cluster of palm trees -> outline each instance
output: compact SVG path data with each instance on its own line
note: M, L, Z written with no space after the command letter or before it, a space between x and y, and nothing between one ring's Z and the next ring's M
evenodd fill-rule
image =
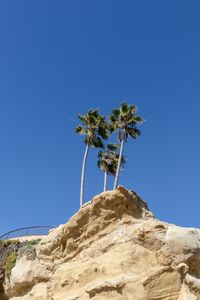
M127 142L129 137L136 138L140 135L140 131L137 127L137 125L142 123L143 119L137 115L137 107L134 105L128 105L127 103L123 102L118 109L113 109L107 121L105 116L101 115L98 110L94 109L90 109L85 115L79 115L78 117L81 122L81 125L79 125L75 128L75 132L79 134L84 136L84 142L86 146L83 160L81 180L80 199L80 208L83 204L84 188L85 168L89 150L91 146L97 148L101 149L98 154L98 160L97 164L100 169L104 172L104 191L106 191L107 183L107 176L111 175L115 176L114 185L113 190L117 187L119 178L120 170L124 167L126 160L123 154L124 148L125 143ZM103 140L107 140L113 132L118 132L118 138L119 144L110 144L104 145Z

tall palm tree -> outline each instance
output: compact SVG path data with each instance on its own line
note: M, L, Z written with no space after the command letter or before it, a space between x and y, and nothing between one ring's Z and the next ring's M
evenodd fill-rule
M97 163L99 168L103 171L104 171L104 191L106 191L107 187L107 176L110 175L115 176L116 174L118 164L119 156L118 152L117 151L119 147L119 145L113 144L108 144L106 148L104 150L100 150L98 154L98 161ZM121 161L121 168L123 167L126 161L124 156L122 154Z
M134 105L129 105L125 102L120 105L119 109L114 109L111 114L110 117L110 130L111 132L116 131L118 131L118 139L121 143L119 157L117 169L114 184L114 189L116 188L118 184L121 161L124 149L124 145L127 141L129 137L136 138L140 135L140 131L137 127L137 125L143 123L144 120L136 114L138 108Z
M105 117L101 115L100 114L97 109L90 109L87 114L83 115L77 115L80 120L82 124L77 126L75 129L75 132L81 135L85 135L84 142L86 145L83 161L82 168L81 180L80 197L80 206L81 208L83 204L84 190L85 169L89 148L91 146L97 148L103 148L103 144L102 139L106 139L109 137L109 133L106 121L105 122Z

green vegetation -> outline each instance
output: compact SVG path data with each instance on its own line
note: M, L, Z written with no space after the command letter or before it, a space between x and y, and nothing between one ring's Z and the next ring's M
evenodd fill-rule
M13 251L10 252L9 251L6 257L5 269L5 273L8 277L10 275L13 267L15 266L17 258L17 253Z
M5 275L8 276L11 274L12 269L15 265L18 256L20 257L25 255L30 259L35 259L36 255L35 250L35 246L39 243L41 239L38 239L34 240L20 242L19 240L5 240L1 242L0 261L0 265L5 271Z
M79 125L75 128L75 132L79 134L84 136L84 142L86 145L83 161L82 168L81 182L80 195L80 208L83 204L84 191L85 171L86 163L90 146L97 148L101 148L104 150L100 150L98 154L98 161L97 163L99 168L104 171L104 191L106 190L107 182L107 175L111 175L115 176L114 189L118 186L119 174L125 163L125 159L123 155L125 142L126 143L129 137L135 139L139 136L141 132L137 127L137 125L142 124L144 120L136 114L138 108L134 105L128 105L126 102L122 103L118 109L113 109L109 117L109 121L106 121L106 118L99 113L98 110L94 109L89 110L87 114L78 116L79 120L81 121L81 125ZM113 132L118 132L118 137L119 145L113 144L108 144L107 147L104 147L103 140L107 140ZM118 152L119 146L120 147L119 154Z
M98 156L98 160L97 164L99 168L103 171L104 171L104 191L108 190L107 189L107 176L110 175L115 176L116 174L118 164L119 156L118 152L119 145L115 144L108 144L104 149L99 151ZM121 168L124 167L126 161L124 156L122 154L121 163Z
M5 247L8 247L10 245L16 245L20 243L20 241L18 240L13 240L15 239L11 240L3 240L2 242Z
M84 142L86 145L83 161L82 170L81 180L80 199L80 206L81 208L83 204L84 190L85 169L89 148L91 146L97 148L103 148L103 144L102 139L106 139L109 137L109 133L106 121L105 122L105 117L101 115L98 111L93 109L94 110L89 110L87 114L78 116L82 124L77 126L75 129L75 132L81 135L85 135Z
M38 239L34 240L26 241L24 242L25 246L33 246L38 244L41 240L42 239Z
M131 137L135 139L140 135L140 131L137 127L137 125L143 123L144 120L136 114L137 110L137 107L133 105L129 105L126 103L122 103L119 108L120 109L114 109L111 114L110 117L110 128L111 132L117 131L118 133L118 139L120 142L120 151L117 169L115 179L114 185L114 189L117 187L118 183L119 175L124 148L124 144L127 142L129 137Z

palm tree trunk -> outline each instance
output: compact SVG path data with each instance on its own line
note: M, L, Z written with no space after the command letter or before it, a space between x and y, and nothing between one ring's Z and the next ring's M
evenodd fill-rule
M104 172L104 193L107 189L107 172Z
M80 196L80 208L82 207L83 203L84 189L84 185L85 171L85 167L88 154L89 146L89 141L86 145L86 147L83 160L82 168L81 181Z
M124 148L125 136L123 131L123 133L121 142L120 151L118 163L116 174L114 184L113 190L114 188L115 190L118 184L120 169L121 165L121 161L123 153Z

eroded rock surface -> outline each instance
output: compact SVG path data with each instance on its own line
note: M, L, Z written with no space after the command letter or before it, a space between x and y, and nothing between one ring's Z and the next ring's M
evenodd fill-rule
M105 192L95 197L80 210L65 224L51 231L47 237L43 238L37 247L35 259L30 261L28 257L20 257L12 271L11 276L6 280L4 287L9 299L16 300L96 300L100 299L131 300L200 300L200 230L192 228L183 228L157 220L149 210L146 204L133 192L119 186L117 190Z

